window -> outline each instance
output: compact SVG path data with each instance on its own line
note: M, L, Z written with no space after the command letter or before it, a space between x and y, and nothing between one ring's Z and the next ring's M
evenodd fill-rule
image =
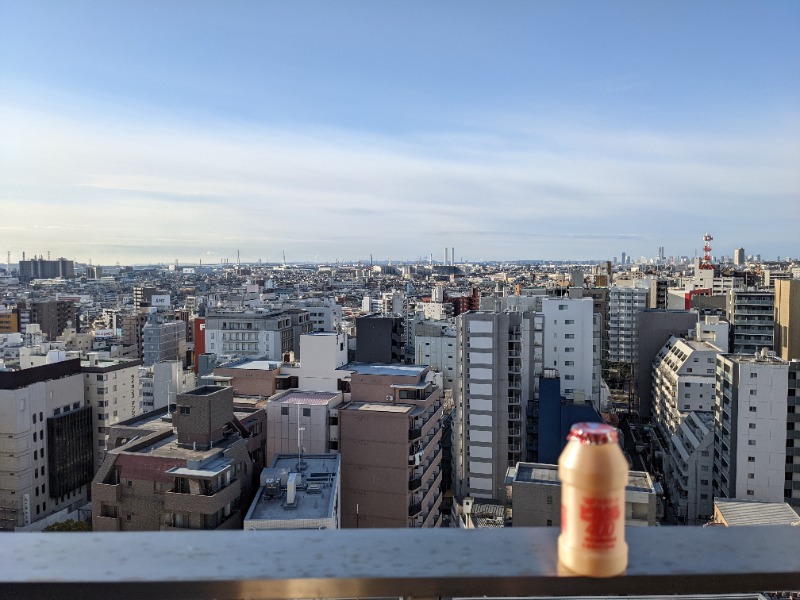
M756 424L754 423L749 423L749 429L754 429L756 428Z
M757 390L756 389L752 389L749 391L749 395L754 396L758 395L757 394Z
M749 440L748 441L748 445L752 446L756 445L756 440L751 440L753 439Z
M127 522L130 522L132 519L132 514L130 513L126 513L126 517L125 517Z
M706 472L710 471L709 470L709 467L707 465L703 465L702 467L701 465L701 471Z
M559 304L558 309L560 311L569 309L567 308L569 307L565 304Z
M32 418L33 425L34 424L36 424L37 420L37 418L36 413L33 413Z
M571 319L564 320L566 325L570 325L575 323L575 321Z
M565 380L574 380L574 375L566 374L564 377Z
M551 519L547 519L546 522L546 526L552 526L553 524L552 520Z
M190 415L190 407L188 406L179 406L179 414L182 415Z
M754 473L748 473L747 475L748 479L754 479Z
M281 407L281 415L288 415L289 413L289 407L287 406L283 406L285 407Z
M755 457L753 456L748 456L747 460L749 461L747 462L755 462Z
M565 350L565 352L574 352L574 347L566 347Z
M749 496L753 496L754 494L754 490L747 490L747 495Z
M753 406L749 407L749 412L757 412L757 407Z
M565 339L575 339L575 335L570 333L564 335Z
M700 500L704 500L708 499L708 495L706 494L701 494L700 498L702 499Z
M751 372L750 374L750 378L753 379L757 378L757 373L755 372Z
M565 366L574 366L574 361L565 361Z
M303 408L302 411L302 415L308 417L312 416L311 415L311 409L309 408Z
M550 495L549 494L546 498L546 502L548 505L552 505L553 501L553 497Z
M710 482L706 479L701 479L700 481L701 485L708 485L709 483Z

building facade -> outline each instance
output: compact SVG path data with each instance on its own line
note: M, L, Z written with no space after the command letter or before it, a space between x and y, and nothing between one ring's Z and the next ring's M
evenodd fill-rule
M731 327L731 352L737 354L754 354L764 348L772 349L774 344L774 329L775 325L774 302L774 292L770 290L750 290L737 289L728 291L727 306L727 317Z

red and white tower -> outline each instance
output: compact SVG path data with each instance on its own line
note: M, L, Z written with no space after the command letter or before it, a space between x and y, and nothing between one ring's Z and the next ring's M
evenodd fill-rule
M714 238L707 232L703 237L704 244L703 248L704 252L704 255L700 265L700 269L706 269L711 270L714 268L712 264L711 251L711 242Z

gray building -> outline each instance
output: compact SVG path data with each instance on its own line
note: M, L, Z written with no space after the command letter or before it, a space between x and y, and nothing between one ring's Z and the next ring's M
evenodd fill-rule
M471 311L457 317L458 339L458 384L454 390L455 407L453 425L453 468L455 495L503 501L505 494L505 474L507 469L526 457L527 446L536 447L538 441L532 420L538 410L537 377L542 373L544 325L543 314L527 312L498 312Z
M770 290L732 290L728 292L727 309L727 317L731 327L731 348L733 353L740 354L753 354L763 348L773 349L774 339L774 292Z
M143 366L151 366L161 362L178 360L185 364L186 354L186 331L185 324L181 321L177 321L162 323L157 322L156 313L150 313L142 331L143 343Z
M356 318L356 351L355 356L356 362L386 364L403 362L404 358L403 339L403 319L398 317L391 317L371 314Z
M638 357L635 368L634 378L636 395L638 399L640 417L647 419L651 417L653 400L652 387L652 366L657 354L671 336L686 336L690 331L694 330L698 321L698 313L691 311L646 309L637 313L637 334Z
M647 308L648 302L649 289L637 287L615 286L609 289L608 358L609 363L616 363L635 364L638 360L637 314Z
M526 463L522 462L508 469L507 481L510 492L512 523L514 527L543 527L547 526L560 527L561 521L561 483L558 477L558 465L539 463ZM658 512L658 504L657 491L650 475L643 471L631 471L625 493L625 523L626 527L637 526L655 526Z

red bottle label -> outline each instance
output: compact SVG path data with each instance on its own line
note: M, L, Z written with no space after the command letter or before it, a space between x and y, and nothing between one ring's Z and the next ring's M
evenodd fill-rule
M617 522L623 514L614 499L606 498L600 498L584 497L580 510L580 519L585 522L583 547L590 549L608 549L613 548L617 541L615 534Z

